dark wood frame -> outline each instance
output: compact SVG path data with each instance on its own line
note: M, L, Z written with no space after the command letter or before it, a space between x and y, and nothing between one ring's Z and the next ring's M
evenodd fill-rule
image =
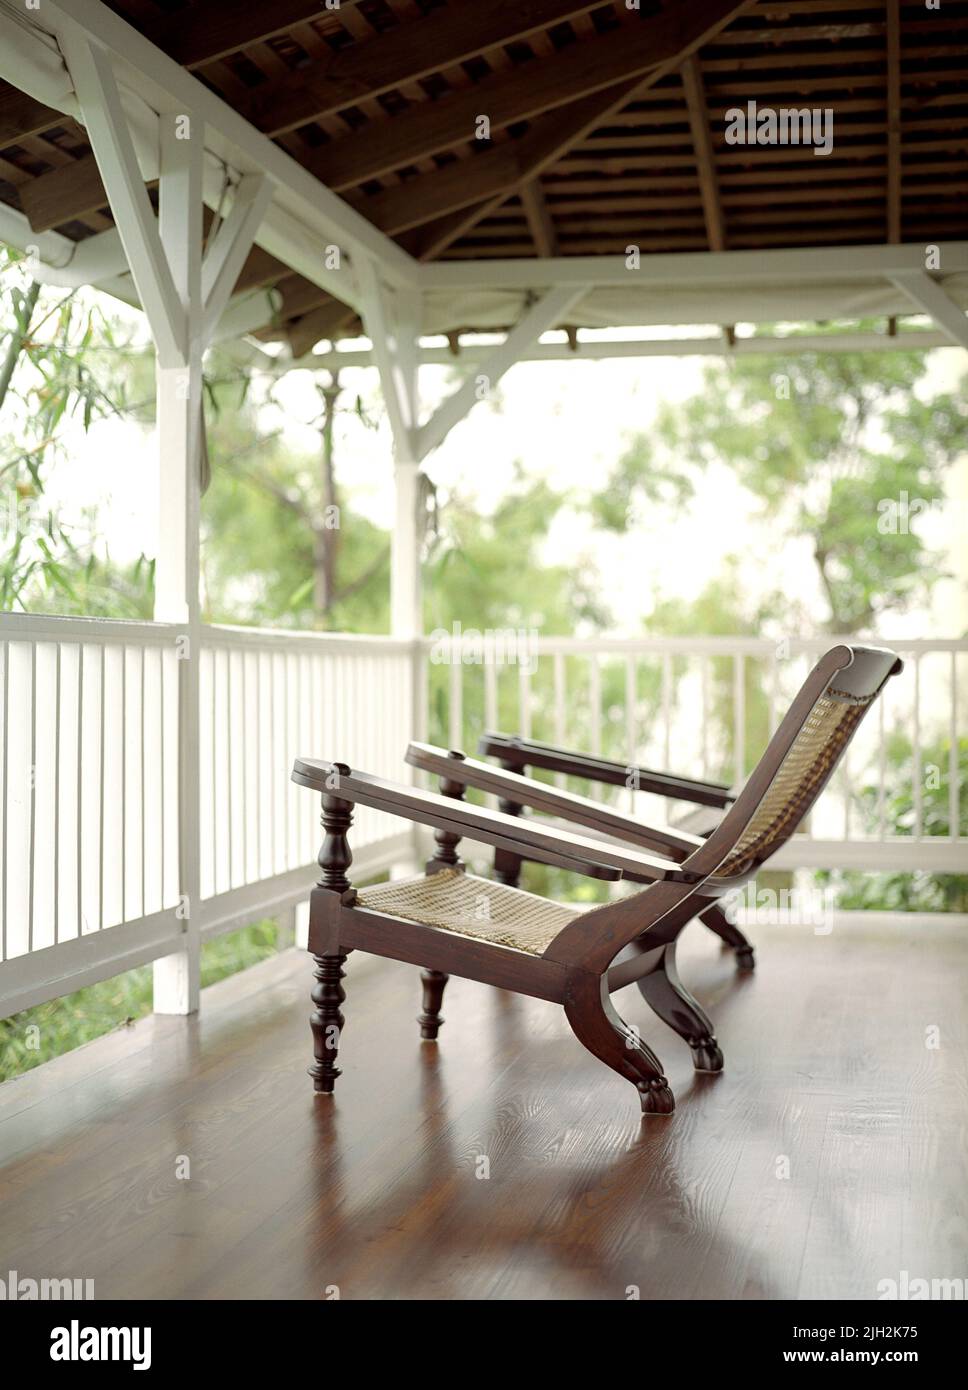
M343 1024L343 966L350 951L360 949L422 967L425 993L420 1033L427 1038L436 1036L444 987L451 973L561 1004L579 1041L637 1089L643 1114L670 1114L675 1102L657 1056L618 1015L609 1000L613 991L635 981L652 1009L689 1043L697 1071L720 1071L724 1062L708 1017L684 987L675 969L675 942L683 927L705 906L756 871L718 879L716 873L740 840L813 708L835 681L838 695L868 697L901 665L893 652L837 646L827 653L809 675L757 766L715 832L685 849L667 841L667 856L660 857L615 843L571 834L533 820L462 803L467 761L459 754L443 755L445 779L454 794L440 795L351 771L345 764L301 758L294 763L293 780L322 794L323 843L319 857L321 877L311 897L309 944L317 968L312 1022L315 1062L311 1072L317 1093L331 1094L339 1071L336 1064ZM461 868L455 849L465 837L503 851L604 880L628 879L647 885L643 891L582 913L564 927L540 956L362 907L347 875L352 861L348 838L355 804L371 807L434 828L439 851L428 868ZM835 762L814 789L810 805L828 781Z
M497 759L502 772L525 776L529 768L541 769L603 785L628 787L630 776L634 776L636 788L668 798L725 811L735 801L735 794L728 785L610 760L511 734L485 732L478 741L478 752ZM542 797L527 801L514 801L518 785L503 788L500 806L510 814L521 814L525 807L554 814L596 831L682 859L700 842L691 832L650 826L589 798L563 797ZM715 903L696 912L699 920L734 952L737 969L747 974L755 969L755 946ZM502 851L494 852L494 875L502 882L517 887L524 858ZM411 744L407 759L417 766L425 767L419 745ZM535 783L535 787L546 788L546 784Z

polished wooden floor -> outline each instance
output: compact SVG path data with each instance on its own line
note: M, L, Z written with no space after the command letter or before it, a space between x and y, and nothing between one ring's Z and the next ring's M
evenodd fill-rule
M685 1045L648 1014L634 988L616 996L618 1007L662 1057L679 1102L675 1116L640 1121L633 1089L576 1044L558 1007L452 979L439 1045L418 1042L417 981L411 968L356 955L348 962L342 1077L334 1100L314 1098L309 1080L308 957L293 951L211 989L200 1020L149 1019L0 1088L0 1274L94 1278L96 1297L319 1299L338 1291L343 1299L625 1299L633 1289L644 1299L872 1298L883 1278L968 1276L966 1025L966 945L956 928L915 919L902 931L759 929L759 973L740 978L709 934L693 926L685 933L681 973L716 1019L728 1069L718 1077L695 1078ZM191 1162L189 1181L175 1175L184 1155ZM936 1026L941 1047L925 1046Z

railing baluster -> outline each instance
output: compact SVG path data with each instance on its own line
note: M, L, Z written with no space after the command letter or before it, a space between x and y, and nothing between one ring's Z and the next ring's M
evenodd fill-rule
M745 682L745 656L741 653L736 653L733 658L734 696L734 783L737 788L744 783L746 775L745 765L746 761L746 705Z
M958 741L958 709L957 651L952 650L950 657L950 714L948 770L949 832L952 840L956 840L960 833L960 765Z
M462 700L462 678L463 670L459 645L453 644L450 649L450 661L448 673L448 735L449 747L456 750L462 748L463 709Z
M531 737L532 719L531 700L532 696L530 671L526 665L522 663L518 669L519 678L518 682L519 694L519 722L522 736L526 739Z
M121 681L120 706L121 713L120 724L120 770L121 816L120 922L127 921L127 726L127 650L123 645L120 649Z
M555 740L558 746L564 746L566 742L565 721L566 701L565 663L563 654L559 652L554 655L553 675L554 681L554 720ZM566 781L564 774L559 773L555 775L555 783L559 788L564 788Z
M56 643L55 648L54 736L54 768L53 823L54 844L53 851L53 944L59 944L60 850L60 824L61 818L60 795L61 729L61 643Z
M885 712L887 694L886 690L878 701L878 791L877 795L878 817L878 838L884 840L886 836L886 745Z
M103 927L105 918L104 903L104 857L105 839L104 835L105 807L105 716L106 694L106 646L103 642L100 647L99 732L99 847L98 856L99 866L97 931Z
M664 737L664 766L665 770L671 770L671 760L672 732L671 728L672 716L672 655L668 651L663 653L662 672L662 706Z
M637 732L636 709L636 683L637 670L634 656L630 655L626 656L625 671L626 741L627 751L627 768L632 769L636 763ZM636 807L636 798L633 780L629 775L628 799L630 812L634 814Z
M489 731L498 731L497 671L492 652L485 665L484 672L485 698L485 723Z
M2 731L3 749L2 767L0 774L0 850L2 854L2 879L0 883L0 960L8 959L7 933L8 913L7 909L8 891L8 826L7 828L9 720L9 641L3 640L3 727Z
M37 642L30 643L31 649L30 709L30 755L28 788L29 792L28 872L27 945L28 953L34 949L34 920L36 817L37 746L36 735L37 689Z
M601 754L601 674L598 653L592 653L589 660L590 739L591 743L591 752L596 756Z
M158 768L159 806L159 871L158 904L160 909L164 909L167 904L167 853L165 784L166 780L165 737L166 704L165 691L167 668L167 648L163 646L159 649L158 658L159 681L158 692L158 738L159 760ZM196 660L200 659L200 653L196 653Z
M212 864L211 889L212 897L218 893L219 872L218 797L218 743L220 723L218 716L217 698L219 655L217 648L211 651L211 692L210 711L211 733L211 773L212 779L211 812Z
M84 879L83 846L83 744L84 672L86 647L79 644L78 651L77 747L76 794L77 914L77 938L83 934L83 883Z
M704 778L709 777L709 692L710 658L706 655L700 655L701 686L701 721L702 733L701 744L702 774Z
M9 641L3 640L3 726L2 730L3 756L0 772L0 846L2 857L2 879L0 883L0 960L6 960L8 956L7 929L8 917L8 869L9 863L8 840L8 794L9 702Z
M920 651L914 656L913 737L913 789L914 811L914 837L921 840L923 833L923 796L922 773L921 724L920 697Z
M140 877L141 897L141 916L146 916L146 821L145 808L147 799L145 778L146 770L145 686L146 650L142 645L140 652L140 787L141 809L141 873Z

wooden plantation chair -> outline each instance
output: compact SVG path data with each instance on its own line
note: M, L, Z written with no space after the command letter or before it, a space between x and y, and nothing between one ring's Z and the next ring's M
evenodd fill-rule
M332 1094L343 1020L343 966L350 950L357 949L423 966L424 1011L419 1021L423 1038L436 1038L444 986L452 973L562 1004L573 1031L586 1048L636 1087L643 1114L670 1114L675 1103L658 1058L613 1010L610 993L634 981L655 1011L689 1042L697 1071L719 1071L723 1061L708 1018L680 983L675 966L675 942L681 930L705 903L751 878L760 864L793 833L827 782L844 748L879 690L900 663L892 651L836 646L823 657L806 680L756 768L717 828L681 859L651 854L461 802L469 760L443 754L445 796L387 782L341 765L302 757L294 762L293 780L322 794L324 839L319 858L321 878L311 897L309 944L317 968L312 1023L315 1063L311 1071L317 1093ZM352 861L347 835L356 803L435 828L437 851L424 876L355 890L346 875ZM626 879L646 886L628 896L588 910L547 901L517 888L467 873L456 852L464 837L513 854L606 880ZM494 778L515 776L478 763Z
M541 806L500 795L499 808L511 815L520 814L526 805L584 826L587 830L658 848L662 836L666 846L659 851L679 858L698 844L697 837L707 838L737 797L727 784L699 780L639 766L633 766L511 734L485 732L478 741L478 753L495 758L502 770L525 775L529 767L555 772L602 785L629 787L631 778L636 789L691 804L693 810L670 822L664 834L593 800L574 798L570 803L572 814L562 806L553 809L546 801ZM733 950L738 970L749 973L755 969L754 945L714 902L698 913L699 919ZM499 849L494 856L494 876L503 883L518 886L523 858Z

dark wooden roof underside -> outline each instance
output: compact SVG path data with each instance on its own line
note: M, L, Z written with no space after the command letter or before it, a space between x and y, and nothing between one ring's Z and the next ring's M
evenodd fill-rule
M968 235L968 1L947 0L936 10L898 0L756 0L742 8L706 0L589 4L548 0L343 0L337 9L301 0L112 0L115 9L367 217L422 260L616 254L633 243L646 253L939 241ZM0 199L25 211L35 231L52 228L78 241L112 225L85 132L76 123L0 83ZM243 270L238 289L273 284L283 295L278 324L265 335L288 336L295 352L354 325L346 308L257 248ZM833 112L834 146L825 158L805 146L727 145L725 111L750 101L769 107L824 107ZM654 62L696 29L697 18L712 31L685 59L657 69ZM479 115L490 118L489 139L477 138Z

